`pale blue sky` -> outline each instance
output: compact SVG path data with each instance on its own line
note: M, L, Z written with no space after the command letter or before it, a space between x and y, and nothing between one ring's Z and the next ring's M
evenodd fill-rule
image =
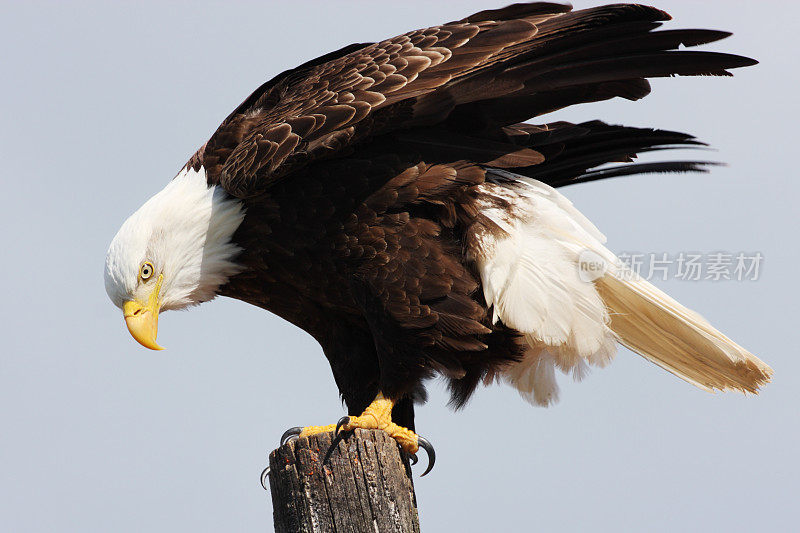
M159 341L168 351L151 353L133 342L103 289L102 265L106 247L124 218L166 183L225 116L258 85L286 68L349 43L376 40L505 3L473 0L460 2L112 3L3 2L0 6L0 117L1 178L5 194L0 219L3 235L0 388L0 529L13 532L270 531L272 502L257 480L268 454L288 426L336 421L343 413L322 351L309 336L270 314L237 301L221 299L191 311L163 315ZM775 380L760 397L708 395L622 349L612 367L595 371L580 385L562 379L562 403L551 409L531 408L506 386L482 389L462 413L448 411L442 383L431 383L431 402L418 410L418 429L437 446L436 470L416 483L424 531L700 531L785 531L796 525L800 445L796 267L798 261L796 168L799 6L788 2L663 2L657 3L675 16L673 27L707 27L734 31L735 35L712 48L753 56L763 62L728 79L667 79L654 82L654 93L643 101L594 104L554 115L556 119L605 121L688 131L711 143L718 151L699 154L729 163L707 175L638 177L569 188L563 191L608 235L613 250L652 252L761 252L765 259L758 282L658 282L665 289L775 367Z

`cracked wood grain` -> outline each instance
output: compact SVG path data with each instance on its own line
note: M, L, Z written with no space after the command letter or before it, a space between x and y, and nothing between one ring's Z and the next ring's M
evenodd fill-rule
M382 431L357 429L353 435L339 443L328 462L323 465L323 460L332 440L330 433L292 440L270 454L270 486L273 502L275 532L280 533L320 533L337 532L358 533L409 532L418 533L420 529L415 495L408 464L402 458L395 442Z

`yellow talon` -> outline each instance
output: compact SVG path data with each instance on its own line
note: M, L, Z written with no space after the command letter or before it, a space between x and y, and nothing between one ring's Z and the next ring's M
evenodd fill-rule
M375 400L371 403L361 415L356 417L349 417L346 423L342 424L341 429L345 431L351 431L357 428L364 429L377 429L385 431L390 437L397 441L403 450L410 454L416 454L419 448L418 437L414 432L406 428L399 426L392 421L391 414L395 402L386 398L380 392Z
M309 437L320 433L333 432L336 428L336 424L329 424L331 425L319 426L311 426L303 427L297 437Z
M338 430L351 431L357 428L382 430L395 440L406 453L410 454L416 464L416 454L421 446L425 449L429 457L429 464L423 476L427 474L432 468L435 460L435 451L428 441L407 428L399 426L392 421L391 414L395 402L384 397L380 392L375 399L360 416L344 417L336 424L321 426L312 426L292 428L286 431L281 439L281 445L293 437L309 437L320 433L331 432L338 433Z
M418 436L412 431L392 422L391 415L395 402L384 397L380 392L375 399L360 416L346 417L347 421L339 427L345 431L351 431L357 428L366 429L377 429L385 431L389 436L396 440L403 450L412 455L418 451L419 447ZM308 426L287 431L283 438L291 436L308 437L321 433L334 432L338 429L336 424L320 426Z

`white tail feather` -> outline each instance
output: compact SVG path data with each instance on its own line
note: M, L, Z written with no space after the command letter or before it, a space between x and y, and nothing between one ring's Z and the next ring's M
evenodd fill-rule
M524 398L539 405L549 405L558 399L555 367L581 380L590 365L604 366L613 359L617 341L672 373L703 389L736 390L755 393L772 375L770 367L720 333L698 314L684 307L651 284L632 274L604 245L605 237L556 190L535 180L492 169L495 178L482 186L479 201L482 213L491 221L491 225L476 223L471 230L471 253L480 271L486 303L492 307L493 318L520 332L525 346L523 361L507 366L498 377L516 387ZM594 280L580 279L581 255L588 251L606 264L605 274Z
M773 371L769 366L718 331L701 316L685 307L646 281L639 279L622 279L614 275L606 275L596 281L597 289L611 313L611 328L618 336L622 344L654 363L688 382L706 390L737 390L743 392L757 393L759 388L769 381Z

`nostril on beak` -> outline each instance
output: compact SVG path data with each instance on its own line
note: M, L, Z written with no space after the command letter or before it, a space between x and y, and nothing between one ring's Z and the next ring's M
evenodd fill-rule
M143 309L141 308L134 310L133 316L136 316L142 313L143 311Z

